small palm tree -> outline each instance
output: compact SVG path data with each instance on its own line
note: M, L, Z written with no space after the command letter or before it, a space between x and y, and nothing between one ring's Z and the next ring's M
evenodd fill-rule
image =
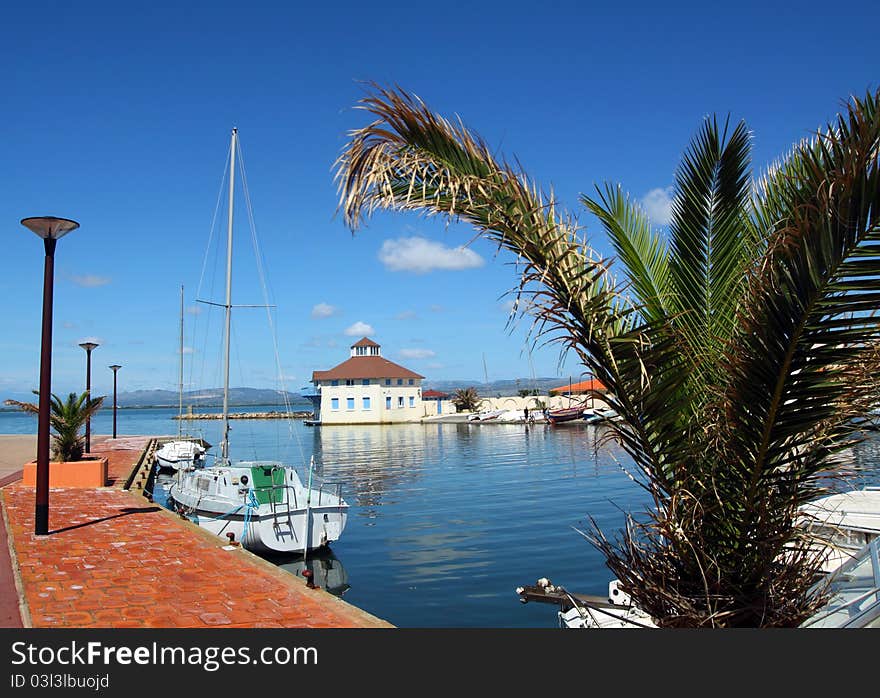
M354 230L376 209L415 211L471 223L482 236L515 253L522 273L516 304L533 318L533 341L558 341L607 387L606 401L622 417L607 429L632 458L638 480L653 496L654 508L610 541L596 525L587 533L633 600L664 626L797 626L824 601L824 591L814 585L820 565L796 523L800 505L822 493L828 475L840 469L835 457L859 440L880 389L880 112L880 91L852 100L829 126L801 143L757 181L750 174L750 137L746 125L707 119L689 147L676 173L672 220L664 236L619 186L607 185L581 201L599 219L615 249L622 278L614 279L608 261L590 247L575 220L516 166L498 160L486 143L460 122L449 122L407 92L373 87L360 105L375 121L353 132L336 165L345 222Z
M476 388L472 387L457 389L453 395L452 401L458 412L469 412L477 409L481 401Z
M78 395L72 391L64 402L55 394L51 394L50 409L50 423L54 432L52 454L56 461L81 461L84 451L84 437L79 434L87 420L93 416L102 405L104 397L89 398L87 392ZM5 404L15 406L28 413L39 414L38 404L6 399ZM33 391L35 395L39 395L38 391Z

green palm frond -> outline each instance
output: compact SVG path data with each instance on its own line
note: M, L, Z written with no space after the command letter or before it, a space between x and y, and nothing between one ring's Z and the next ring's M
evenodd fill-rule
M580 200L601 222L619 259L623 262L628 283L632 286L636 303L640 306L648 321L661 321L669 317L670 311L667 307L670 290L669 254L665 241L659 233L651 227L651 223L644 211L623 193L621 187L606 184L604 192L597 187L598 199L583 195Z
M874 348L880 338L880 326L876 314L880 307L880 117L876 93L850 103L847 112L815 138L802 144L764 182L756 204L757 222L772 221L772 227L762 232L768 248L756 267L727 367L731 377L723 405L729 415L731 449L741 454L743 467L750 471L749 490L753 496L762 477L775 477L779 465L804 468L807 474L821 470L825 452L857 438L858 422L852 422L870 407L872 382L854 382L854 369L870 377L862 368L876 365Z
M663 626L796 625L822 602L823 594L813 586L818 566L794 523L799 505L816 494L819 476L839 469L839 455L857 440L880 389L880 256L877 93L853 101L837 122L771 170L756 190L751 179L748 129L706 119L678 168L668 242L619 188L609 185L581 201L598 217L623 265L621 283L583 238L574 219L520 170L496 159L479 136L432 113L417 97L376 87L360 104L377 120L354 133L336 164L342 212L353 231L376 209L415 211L469 222L484 237L515 253L521 276L517 295L532 320L532 341L553 342L570 351L610 390L606 400L624 419L610 424L608 433L622 444L654 499L655 508L611 542L595 525L590 537L636 602Z
M735 314L742 300L747 264L752 261L751 236L745 233L745 216L751 191L750 166L750 137L745 123L739 122L728 138L728 123L722 126L714 119L706 119L683 159L676 174L670 228L671 310L679 315L676 321L691 350L702 357L697 364L707 384L716 378L721 353L735 326Z
M86 392L79 394L70 392L65 400L54 394L50 394L50 425L53 430L53 454L59 461L78 461L83 456L84 439L79 433L86 423L102 406L105 397L90 398ZM9 399L4 401L7 405L15 406L28 413L38 415L40 406L36 403L28 403ZM35 395L39 396L39 391L32 391Z

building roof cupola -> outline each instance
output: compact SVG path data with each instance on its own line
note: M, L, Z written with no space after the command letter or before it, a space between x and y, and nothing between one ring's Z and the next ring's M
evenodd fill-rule
M364 336L363 338L351 346L351 357L374 357L381 356L381 348L379 344Z

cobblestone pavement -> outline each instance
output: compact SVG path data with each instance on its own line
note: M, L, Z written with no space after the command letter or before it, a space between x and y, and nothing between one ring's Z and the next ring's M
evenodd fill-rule
M138 495L119 489L142 451L128 436L126 449L108 439L93 443L93 452L108 456L110 478L117 486L91 489L59 488L50 489L50 535L34 536L34 490L17 482L0 489L29 616L32 627L288 627L300 628L393 627L386 623L326 592L307 588L304 581L239 548L227 549L225 542Z

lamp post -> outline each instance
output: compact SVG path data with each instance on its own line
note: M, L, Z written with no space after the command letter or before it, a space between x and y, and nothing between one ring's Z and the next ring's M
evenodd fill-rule
M90 359L92 350L99 346L97 343L91 342L84 342L79 344L87 353L86 385L87 405L90 400ZM90 453L90 417L88 417L86 421L85 436L85 449L86 453Z
M117 373L121 366L122 365L110 365L109 367L113 372L113 417L112 438L116 439L117 432L116 427L117 401Z
M49 505L49 439L50 417L51 371L52 316L54 271L54 254L57 240L80 226L73 220L48 216L24 218L20 223L43 239L45 255L44 268L41 351L40 366L36 483L35 512L35 535L48 535Z

